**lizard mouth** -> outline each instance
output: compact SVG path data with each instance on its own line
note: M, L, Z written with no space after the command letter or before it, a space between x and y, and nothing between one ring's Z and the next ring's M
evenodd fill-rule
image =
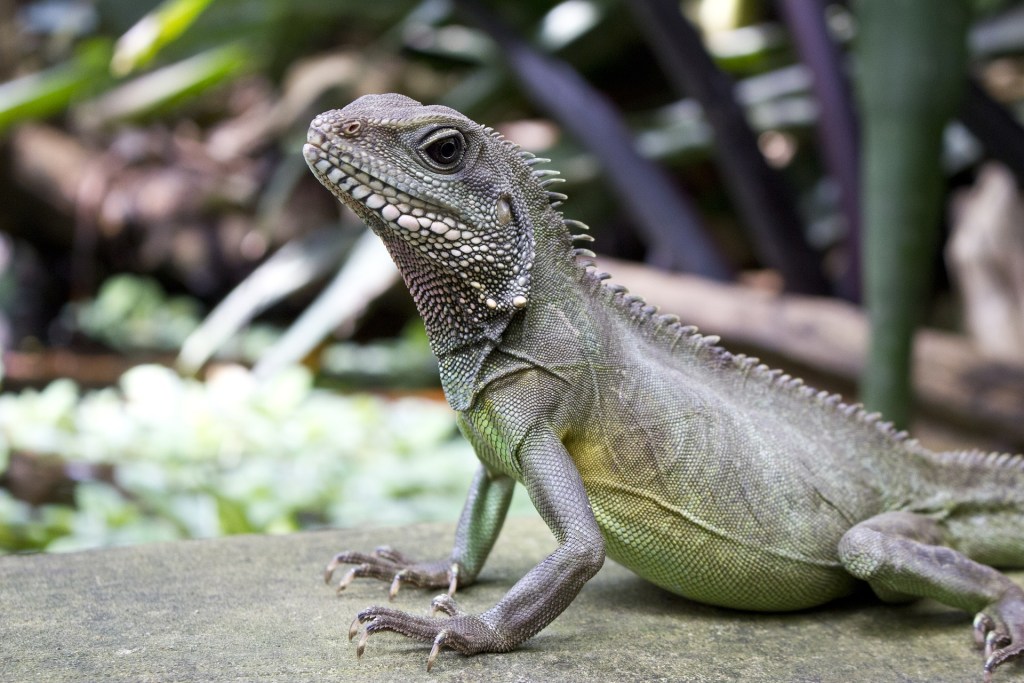
M471 253L479 242L468 226L445 213L442 209L410 195L352 165L349 156L342 153L339 157L325 150L331 144L322 133L311 127L307 142L303 147L303 156L312 171L328 189L373 227L384 225L390 227L401 236L417 244L422 243L430 247L463 253Z

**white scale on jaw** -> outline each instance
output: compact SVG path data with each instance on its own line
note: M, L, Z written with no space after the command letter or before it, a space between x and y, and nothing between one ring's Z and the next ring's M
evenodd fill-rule
M388 223L404 230L412 243L431 258L444 260L464 278L468 280L472 271L484 275L486 269L506 267L493 255L504 256L509 245L486 244L464 224L439 212L421 201L384 183L349 165L348 159L326 156L315 140L309 140L318 150L318 158L312 165L340 190L377 213ZM498 302L484 293L485 286L476 280L470 280L468 284L480 293L481 300L488 309L497 309ZM510 208L504 198L498 200L496 208L499 223L503 225L511 218ZM513 308L523 308L527 303L526 297L517 294L511 301ZM526 278L521 275L518 282L525 286Z

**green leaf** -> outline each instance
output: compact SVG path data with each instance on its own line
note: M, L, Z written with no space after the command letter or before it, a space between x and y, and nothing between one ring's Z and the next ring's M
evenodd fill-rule
M76 113L81 125L94 128L119 121L137 119L158 112L162 113L176 104L233 79L259 65L257 56L240 41L206 51L138 77L81 106Z
M65 110L73 100L85 93L92 92L110 80L107 68L111 47L110 42L105 39L98 39L84 44L81 49L71 60L42 71L0 84L0 133L19 121L47 117Z
M214 0L167 0L135 24L117 41L110 64L111 71L118 76L124 76L149 63L162 47L174 40L187 30L210 4Z

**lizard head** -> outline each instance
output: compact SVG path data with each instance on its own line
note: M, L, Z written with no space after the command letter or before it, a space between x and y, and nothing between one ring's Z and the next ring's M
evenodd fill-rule
M319 181L348 206L386 243L426 320L444 309L443 324L487 326L487 322L509 317L528 303L534 246L527 202L547 201L515 146L454 110L441 106L425 106L403 95L365 95L344 108L323 113L312 121L304 148L304 157Z

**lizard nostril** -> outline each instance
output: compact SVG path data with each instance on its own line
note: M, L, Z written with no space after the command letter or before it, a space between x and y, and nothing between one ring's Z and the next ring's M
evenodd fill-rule
M342 134L346 136L354 136L360 131L362 123L357 120L351 120L342 124L341 129Z

